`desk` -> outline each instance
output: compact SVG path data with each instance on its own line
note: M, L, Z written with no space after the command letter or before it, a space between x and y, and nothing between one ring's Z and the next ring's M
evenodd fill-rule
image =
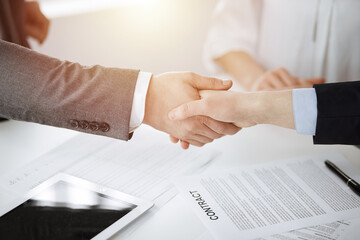
M263 162L309 154L336 151L342 154L356 166L360 169L360 150L353 146L342 146L338 145L320 146L316 146L312 144L312 137L308 136L297 135L295 131L272 126L263 125L246 129L233 136L227 136L204 147L216 148L224 153L213 162L206 171L209 172L228 168L241 167L242 165ZM56 146L72 137L77 133L73 131L35 124L14 121L0 122L0 150L1 154L0 167L0 175L18 168L29 163L38 157ZM170 239L174 240L181 239L212 239L201 222L191 210L189 206L183 201L181 196L176 196L150 219L138 228L129 239L133 240L142 239ZM142 126L134 133L134 138L142 134L149 134L161 136L165 134L156 131L146 126ZM360 227L360 220L357 226Z

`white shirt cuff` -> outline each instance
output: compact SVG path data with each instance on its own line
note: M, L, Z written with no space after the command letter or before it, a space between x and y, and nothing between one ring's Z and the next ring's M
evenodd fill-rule
M316 130L317 114L318 114L317 109L317 100L316 93L314 88L305 88L301 89L293 89L293 110L294 116L295 126L297 133L301 134L310 135L315 135Z
M140 72L138 76L134 93L133 100L132 108L131 112L129 130L130 128L130 133L134 131L136 128L140 126L143 121L144 116L145 112L145 104L148 88L152 75L152 73L144 72Z

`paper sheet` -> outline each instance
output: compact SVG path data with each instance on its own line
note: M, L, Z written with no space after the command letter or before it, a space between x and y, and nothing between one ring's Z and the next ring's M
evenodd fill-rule
M12 193L12 195L20 197L25 193L58 172L63 171L75 176L121 191L134 196L154 202L155 206L136 222L144 221L175 196L178 192L169 178L189 174L200 170L213 160L218 153L200 148L194 148L184 151L178 145L170 144L168 138L162 139L153 138L148 142L149 134L143 138L139 136L134 140L127 142L101 137L82 134L75 137L21 169L0 178L0 188ZM121 238L131 233L137 228L135 223L120 232ZM7 199L13 201L14 197L3 198L0 192L1 204L6 204Z
M73 138L72 138L54 149L23 167L0 177L0 187L1 187L16 194L21 196L25 193L55 174L66 169L74 163L80 161L103 147L115 140L107 138L95 136L90 137L84 134L80 134Z
M290 231L286 233L278 234L263 238L258 238L253 240L330 240L328 239L335 240L340 239L349 228L353 221L348 220L346 221L338 221L326 224L318 225L310 227L297 230Z
M159 141L155 140L149 141L139 139L132 142L126 142L108 138L92 136L82 134L75 137L21 169L0 177L0 187L21 195L58 172L63 171L75 176L125 192L132 195L152 201L157 201L163 196L165 192L173 188L169 178L186 174L190 174L204 166L208 163L216 156L216 152L206 151L198 148L185 151L181 149L178 145L174 145L166 141Z
M178 181L177 184L183 195L203 222L217 239L250 239L267 236L288 231L344 219L360 217L360 198L323 164L324 160L328 159L334 162L342 169L355 179L360 179L360 172L350 164L345 158L338 154L319 155L309 156L241 168L235 171L209 175L203 175L184 178Z
M146 142L138 142L130 144L124 144L118 141L112 141L100 150L88 156L81 161L65 170L69 174L136 196L140 198L155 202L159 206L160 202L163 202L164 193L172 189L175 189L169 179L175 176L179 176L189 174L205 165L215 157L214 152L206 152L201 149L191 149L187 151L182 150L179 146L170 144L169 142L160 142L156 141Z
M360 219L355 220L337 221L331 223L313 226L311 227L294 230L284 233L272 235L267 237L253 239L256 240L338 240L342 239L351 240L358 238L358 233L353 231L360 224ZM212 240L213 238L208 232L204 232L204 234L200 236L197 240Z

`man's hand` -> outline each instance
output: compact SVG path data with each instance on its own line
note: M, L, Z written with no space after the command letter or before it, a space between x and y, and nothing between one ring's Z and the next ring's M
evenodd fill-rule
M230 123L224 123L217 121L205 116L198 116L190 117L186 119L178 121L172 121L167 117L170 110L183 104L190 101L199 100L200 98L199 90L211 89L214 90L228 90L232 85L232 81L223 81L213 78L206 77L191 73L168 73L153 77L150 83L146 100L144 123L149 125L159 130L170 134L172 141L182 139L182 147L186 149L188 147L188 143L197 146L201 146L225 135L233 135L241 129Z
M169 113L168 117L173 120L182 120L190 117L197 116L207 116L222 122L235 123L242 127L249 127L257 124L257 122L253 120L253 115L251 110L253 109L254 102L252 102L250 98L251 94L246 93L242 93L227 91L210 91L206 90L204 91L200 91L201 96L201 100L194 101L186 103L173 110ZM245 106L241 108L244 111L239 111L240 106Z
M24 15L25 22L25 26L24 24L26 34L31 37L37 40L40 44L43 43L47 36L49 27L49 21L43 14L40 9L38 2L34 1L26 1L25 4L25 17Z
M294 129L295 126L293 117L292 100L292 90L287 90L285 91L255 92L256 93L244 93L225 91L202 91L200 92L202 99L186 103L172 110L168 115L169 119L176 120L181 120L197 116L207 116L219 121L234 123L241 128L250 127L259 124L271 124Z
M321 84L325 82L323 78L317 78L301 79L293 76L285 69L281 67L273 71L266 72L257 79L253 85L251 91L272 90L278 90L298 88L309 88L313 86L313 84Z

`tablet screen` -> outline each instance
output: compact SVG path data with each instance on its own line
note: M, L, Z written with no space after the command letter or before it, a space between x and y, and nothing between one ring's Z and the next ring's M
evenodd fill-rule
M58 181L40 192L23 203L0 217L0 239L7 239L90 239L92 238L136 208L137 206L133 204L119 200L65 181Z

